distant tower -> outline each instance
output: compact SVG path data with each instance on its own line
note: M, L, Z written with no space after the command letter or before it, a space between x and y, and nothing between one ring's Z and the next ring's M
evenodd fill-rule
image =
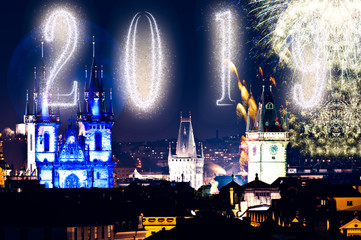
M182 117L181 113L181 118L176 149L176 154L172 156L171 147L170 145L168 160L170 179L171 181L182 182L190 182L190 186L197 190L197 189L203 185L203 170L204 162L203 151L201 151L201 155L199 157L197 154L196 146L194 138L193 130L191 122L191 115L187 118Z
M289 140L289 134L282 126L277 116L277 111L274 102L272 90L270 85L269 90L265 90L263 85L262 96L258 106L258 110L255 121L252 128L251 126L249 116L247 119L246 140L248 147L248 183L254 180L257 173L260 180L270 184L279 177L286 177L286 162L287 158L286 151Z

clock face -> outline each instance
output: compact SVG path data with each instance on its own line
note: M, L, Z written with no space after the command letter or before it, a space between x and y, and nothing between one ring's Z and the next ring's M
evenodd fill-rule
M274 155L276 155L278 151L278 147L275 145L271 145L269 149L271 154Z

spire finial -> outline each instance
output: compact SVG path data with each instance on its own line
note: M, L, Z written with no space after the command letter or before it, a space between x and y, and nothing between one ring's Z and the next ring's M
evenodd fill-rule
M88 74L86 73L88 73L87 66L86 64L85 67L85 78L87 79L88 78Z
M34 80L36 80L36 67L34 67Z
M44 36L42 36L41 39L41 58L43 58L43 52L44 40Z
M191 111L189 111L189 119L191 122Z
M29 111L28 96L28 89L26 89L26 103L25 116L28 116L30 112Z
M93 59L95 56L95 36L93 36L93 42L92 40L93 48Z
M182 122L182 110L180 113L180 119Z
M272 85L270 85L270 92L272 92Z
M263 91L264 92L265 87L266 86L262 85Z
M103 65L101 65L101 79L103 79Z

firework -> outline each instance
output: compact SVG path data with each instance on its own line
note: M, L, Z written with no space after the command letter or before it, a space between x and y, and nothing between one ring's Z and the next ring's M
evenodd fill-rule
M219 58L220 66L221 88L222 94L220 99L216 101L217 106L225 106L234 104L234 100L231 99L231 70L226 63L231 62L233 57L232 52L233 48L232 39L234 31L233 27L233 17L231 11L227 10L228 11L223 11L216 14L216 22L220 22L219 31L220 36L220 40L219 44L220 52Z
M295 74L298 78L300 83L295 85L293 93L295 101L301 106L307 108L317 107L325 95L326 84L329 90L335 91L335 85L339 85L344 91L348 85L344 82L350 82L355 85L359 75L361 30L361 2L348 0L341 1L331 0L326 1L316 0L280 0L276 1L264 0L252 1L253 11L257 16L259 20L257 27L263 29L268 28L269 34L259 43L271 46L274 53L278 54L281 63L294 70ZM305 86L312 86L307 89L305 92ZM337 73L331 72L337 69ZM352 94L356 94L355 89Z
M360 90L360 76L361 10L361 1L345 0L341 1L333 0L260 0L251 2L252 12L257 18L256 28L262 31L262 35L257 44L265 49L271 49L270 54L277 54L281 66L292 70L292 78L281 84L286 86L293 83L291 94L295 102L299 107L297 113L287 112L287 117L290 124L290 138L292 146L300 147L303 153L312 157L317 156L339 157L348 156L361 156L360 133L361 104L358 94ZM284 116L287 110L283 109Z
M147 69L143 66L136 68L139 63L139 57L137 53L137 40L139 40L137 35L138 23L143 14L137 13L132 20L128 32L126 43L126 52L125 71L129 96L136 107L143 111L148 111L153 107L160 96L161 85L164 80L164 73L162 45L160 34L155 18L150 13L146 12L144 15L148 21L151 34L151 47L150 55L146 52L142 52L141 55L152 58L148 62L150 70L150 76L147 75ZM139 90L139 84L142 79L149 80L149 89L148 94L141 94ZM143 96L147 95L147 97Z
M43 106L52 106L67 107L76 106L77 102L78 90L78 85L77 81L74 81L73 88L69 94L61 94L57 93L58 97L57 101L50 101L51 92L54 84L55 79L61 70L72 57L77 47L78 41L78 31L77 22L74 16L68 11L64 9L57 9L49 16L45 24L44 35L45 41L49 42L53 42L55 39L55 35L60 26L66 26L66 33L62 32L61 35L65 38L65 42L63 46L60 50L60 54L54 62L49 74L44 91ZM59 101L59 97L65 97L66 101Z

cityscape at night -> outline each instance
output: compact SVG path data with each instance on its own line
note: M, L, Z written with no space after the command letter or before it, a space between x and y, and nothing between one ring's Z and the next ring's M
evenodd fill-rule
M240 239L361 239L361 152L361 0L173 0L105 0L101 1L65 0L29 0L3 3L0 69L0 110L0 203L2 207L0 222L0 240L99 240Z

